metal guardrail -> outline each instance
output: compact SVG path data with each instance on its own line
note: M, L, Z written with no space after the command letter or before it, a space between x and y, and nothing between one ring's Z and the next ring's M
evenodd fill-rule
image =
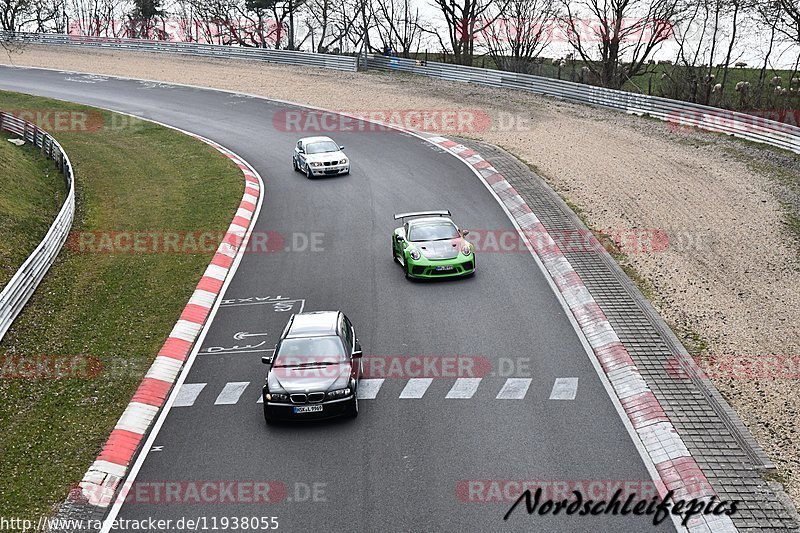
M722 133L800 153L800 128L752 115L686 102L622 91L531 75L473 67L372 55L367 58L366 66L361 58L361 66L370 69L406 72L445 80L463 82L492 87L521 90L574 102L618 110L633 114L649 116L682 126L687 126Z
M0 112L0 132L11 132L40 149L42 153L55 162L56 166L65 178L67 194L65 201L55 220L41 242L20 267L0 293L0 341L2 339L53 263L67 238L74 218L75 208L74 176L70 160L58 142L50 135L32 124L5 112Z
M299 65L356 72L358 60L353 56L312 53L308 52L207 44L106 37L77 36L61 34L18 33L0 32L0 39L17 41L23 43L110 48L122 50L160 52L216 58L252 60L282 64Z

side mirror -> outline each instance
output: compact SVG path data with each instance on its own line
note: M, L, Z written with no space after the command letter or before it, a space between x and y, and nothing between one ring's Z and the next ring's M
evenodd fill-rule
M397 234L396 237L397 242L404 242L405 240L405 238L401 235Z
M352 357L354 359L359 359L363 357L363 352L360 350L356 351L354 351Z
M272 364L274 356L262 356L261 360L263 364Z
M298 149L298 153L303 154L305 153L304 149L300 148Z
M465 236L469 234L471 232L468 230L462 230L462 236Z
M345 147L342 145L340 145L339 148L340 150L344 150Z

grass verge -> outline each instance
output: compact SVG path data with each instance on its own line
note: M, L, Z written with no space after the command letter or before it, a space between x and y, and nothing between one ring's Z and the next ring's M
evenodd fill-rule
M25 260L41 241L56 217L65 199L65 182L61 174L55 169L54 164L28 144L18 147L6 140L16 136L3 131L0 135L0 216L0 290L4 287Z
M189 298L213 253L87 253L66 247L0 346L0 359L3 363L0 385L0 506L6 516L35 519L52 512L94 459ZM167 128L83 106L0 91L0 108L101 113L103 127L91 132L78 131L55 134L71 158L76 174L77 212L72 232L102 232L225 231L234 215L244 188L241 172L228 159L206 144ZM20 375L20 361L58 361L77 356L80 370L58 379L54 372L37 372L35 376ZM101 365L97 375L84 370L94 369L93 360Z

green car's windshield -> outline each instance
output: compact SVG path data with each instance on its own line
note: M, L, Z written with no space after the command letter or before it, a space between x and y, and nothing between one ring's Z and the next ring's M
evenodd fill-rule
M284 339L280 344L274 363L274 367L292 367L324 365L341 363L346 361L346 355L341 341L337 335L328 336L301 338L292 338Z
M415 224L410 227L408 240L414 242L441 240L453 239L459 237L458 229L452 223L438 222L437 223Z
M333 142L329 141L323 141L321 142L316 142L309 144L305 147L305 152L308 154L317 154L331 152L335 152L339 151L339 146Z

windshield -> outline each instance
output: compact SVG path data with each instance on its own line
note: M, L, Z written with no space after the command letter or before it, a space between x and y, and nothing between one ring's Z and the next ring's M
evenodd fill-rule
M323 141L321 142L316 142L306 145L305 150L307 154L317 154L331 152L335 152L339 151L339 146L331 141Z
M409 233L409 240L413 242L453 239L459 237L458 231L452 223L444 222L439 222L435 223L417 224L411 226Z
M274 362L274 367L283 367L314 366L340 363L346 361L345 351L338 336L326 336L322 337L316 337L289 339L282 340Z

